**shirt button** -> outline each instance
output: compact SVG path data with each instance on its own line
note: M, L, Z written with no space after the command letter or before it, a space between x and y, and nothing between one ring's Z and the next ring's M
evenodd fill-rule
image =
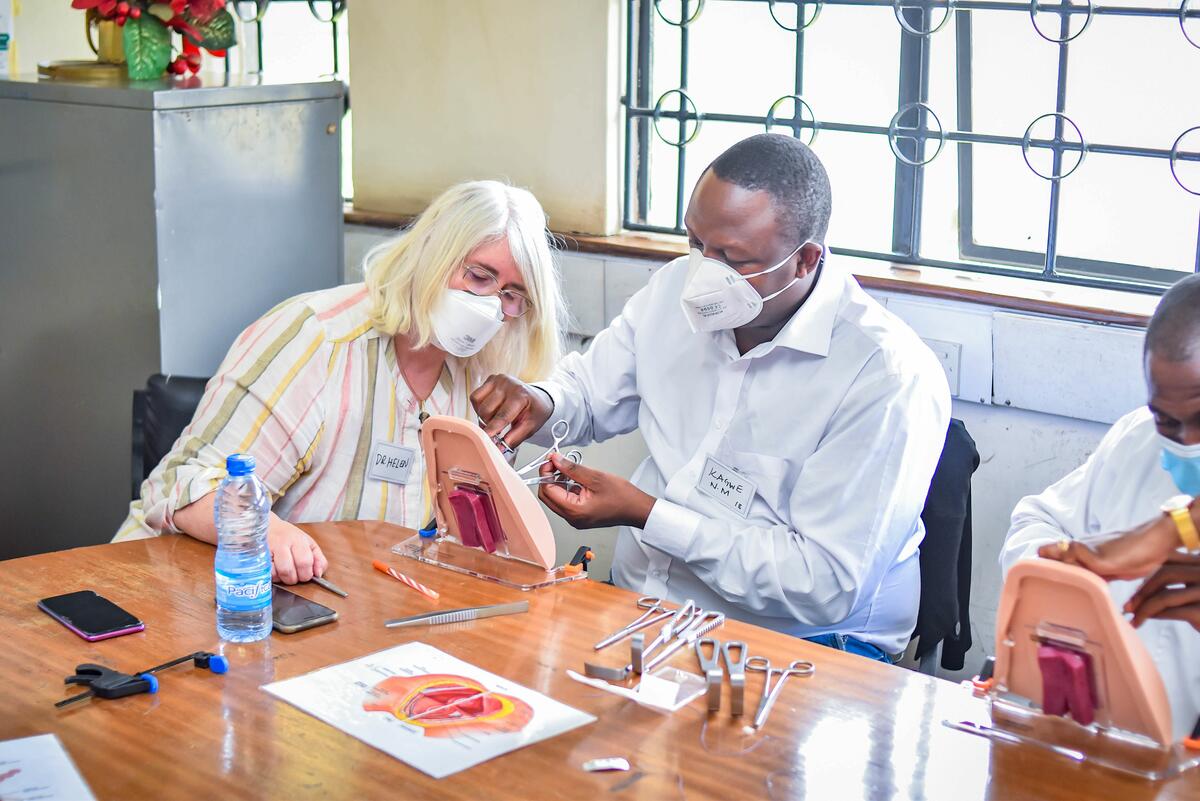
M715 421L714 426L716 430L722 430L724 427L724 420L719 419Z

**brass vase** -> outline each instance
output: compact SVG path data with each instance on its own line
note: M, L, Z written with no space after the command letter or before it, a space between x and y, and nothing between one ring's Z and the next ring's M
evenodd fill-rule
M120 65L126 62L123 41L123 30L112 20L101 19L94 9L89 9L85 17L85 32L89 46L97 55L99 62ZM93 39L93 29L95 29L98 45Z

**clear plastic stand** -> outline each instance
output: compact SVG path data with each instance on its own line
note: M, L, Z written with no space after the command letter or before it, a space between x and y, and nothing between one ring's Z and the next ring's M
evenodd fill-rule
M1200 765L1200 752L1190 750L1181 743L1163 746L1144 736L1095 724L1084 726L1067 717L1048 715L1019 698L1007 697L1004 693L993 691L988 694L990 722L942 721L948 727L1003 743L1047 751L1073 762L1105 768L1152 781L1167 780Z
M563 566L549 571L537 565L517 559L500 552L490 554L478 548L464 546L452 537L444 535L428 538L415 535L393 546L392 553L459 573L524 591L585 579L588 575L583 569L569 574Z

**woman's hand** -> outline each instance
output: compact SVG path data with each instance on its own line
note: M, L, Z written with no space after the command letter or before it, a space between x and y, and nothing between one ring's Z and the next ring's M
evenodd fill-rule
M288 584L307 582L315 576L322 576L328 568L327 559L312 537L297 527L272 513L268 529L268 542L272 559L272 580Z

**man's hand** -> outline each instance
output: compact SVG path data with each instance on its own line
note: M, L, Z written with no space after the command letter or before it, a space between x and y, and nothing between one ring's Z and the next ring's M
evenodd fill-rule
M627 525L638 528L644 528L656 499L640 490L628 481L617 476L578 465L559 454L552 454L549 462L541 467L540 476L547 477L557 472L581 485L578 491L571 491L559 484L544 484L540 486L539 497L553 511L577 529L587 529L618 525Z
M317 543L306 533L294 525L272 514L268 529L268 543L272 559L272 580L288 584L302 583L324 574L328 565L327 560Z
M553 404L547 394L513 377L506 375L492 375L470 395L470 400L484 426L485 432L495 441L503 434L504 441L511 449L515 449L545 424L553 411Z
M1200 556L1173 551L1165 565L1157 570L1137 591L1125 605L1124 611L1133 614L1132 624L1136 627L1151 618L1185 621L1200 631Z
M1060 542L1039 547L1039 556L1081 566L1109 580L1142 578L1160 567L1180 544L1175 522L1163 514L1146 523L1094 547L1078 541L1068 541L1065 550Z

